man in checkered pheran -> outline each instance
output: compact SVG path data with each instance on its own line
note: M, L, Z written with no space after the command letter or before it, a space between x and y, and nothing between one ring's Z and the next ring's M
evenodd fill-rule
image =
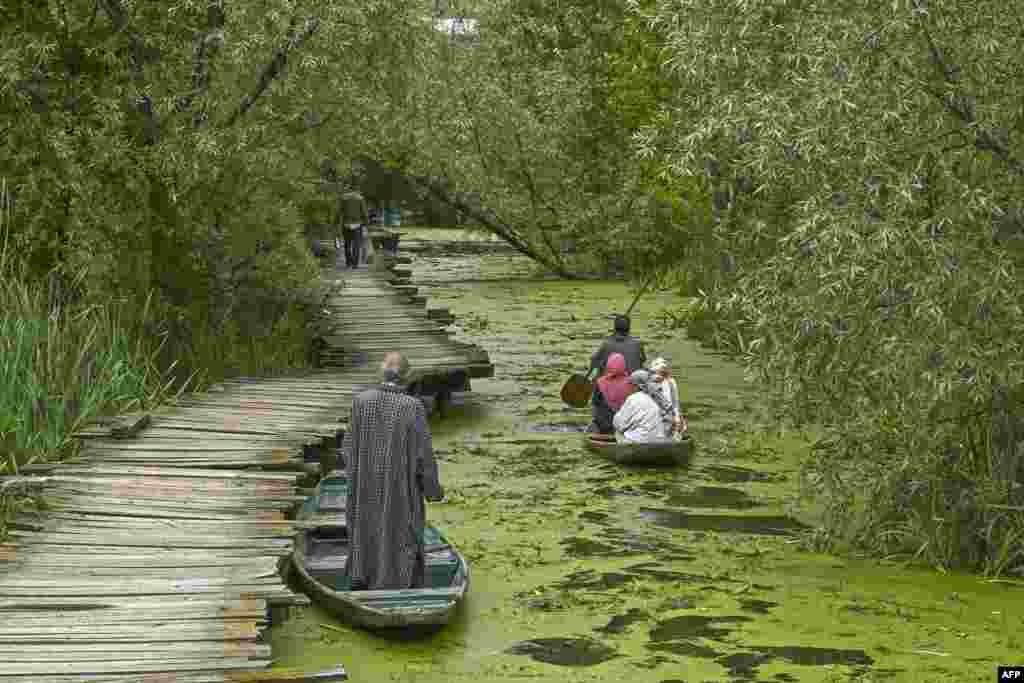
M424 533L426 500L439 501L443 498L426 411L421 401L404 393L404 385L408 379L409 363L399 353L388 353L381 367L382 383L354 396L349 427L343 440L342 453L350 479L350 493L347 504L347 525L350 536L350 554L346 570L353 590L391 590L423 587L425 578Z

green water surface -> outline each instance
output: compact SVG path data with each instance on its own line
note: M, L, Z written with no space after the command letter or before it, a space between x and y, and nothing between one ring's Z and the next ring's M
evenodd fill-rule
M279 666L315 670L342 663L354 681L615 681L663 683L726 681L988 682L994 680L996 664L1024 663L1021 634L1024 586L868 560L852 560L800 551L793 534L814 521L812 511L797 501L797 470L808 443L804 435L778 430L766 414L757 386L746 382L741 368L702 349L658 322L661 309L685 305L668 293L646 296L634 310L634 330L654 353L670 358L698 451L690 468L671 470L633 470L608 464L583 450L578 430L589 421L588 411L567 408L557 396L568 373L585 370L592 351L610 328L609 313L626 308L634 293L624 284L538 280L529 263L515 256L435 256L416 258L413 278L431 297L430 305L451 307L461 338L485 346L497 368L494 380L474 380L472 402L432 427L447 501L429 506L429 518L469 558L472 580L470 595L457 621L431 636L416 639L381 636L346 626L316 607L299 611L270 634ZM403 240L430 239L434 232L403 229Z

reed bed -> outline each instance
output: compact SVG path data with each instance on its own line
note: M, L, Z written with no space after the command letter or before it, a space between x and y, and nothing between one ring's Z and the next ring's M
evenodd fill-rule
M25 464L58 458L74 450L73 435L81 426L99 416L136 408L147 409L164 399L172 386L155 362L162 340L146 333L152 327L151 300L147 298L141 306L121 302L104 305L68 304L61 293L68 287L57 276L41 281L28 281L16 260L9 255L10 207L6 182L0 179L0 477L16 476ZM11 512L25 494L22 488L0 487L0 535ZM70 279L71 289L81 285L81 277Z

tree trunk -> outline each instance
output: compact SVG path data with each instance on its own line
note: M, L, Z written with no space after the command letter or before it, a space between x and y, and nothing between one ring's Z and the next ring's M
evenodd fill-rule
M566 279L581 279L580 275L567 270L562 264L538 251L524 238L520 236L496 216L489 216L487 209L479 209L470 205L447 191L436 182L427 178L413 177L414 181L429 192L433 197L475 220L493 233L501 238L522 254L546 267L552 272Z

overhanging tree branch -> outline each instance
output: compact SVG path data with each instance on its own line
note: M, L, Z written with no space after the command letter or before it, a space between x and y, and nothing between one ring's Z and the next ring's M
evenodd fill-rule
M531 202L533 223L535 228L539 233L554 262L564 267L564 261L552 241L548 231L541 226L539 221L540 197L534 179L526 162L525 149L518 128L513 127L513 133L517 148L519 159L520 172L529 194Z
M301 31L296 32L298 21L297 17L293 17L289 25L288 38L285 44L277 50L260 74L257 84L253 92L246 95L225 122L224 127L230 127L241 117L249 111L259 98L282 72L287 63L290 53L301 46L317 31L321 22L318 17L312 17L306 20Z
M1024 176L1024 161L1014 156L1007 143L991 128L981 125L977 118L973 97L966 93L961 86L960 67L948 61L934 39L924 19L926 15L922 13L919 17L918 26L924 38L934 65L951 92L943 92L925 85L924 89L941 102L944 107L974 132L973 146L978 150L990 152L1002 160L1016 176ZM912 76L903 65L898 65L900 69Z
M543 265L559 276L569 279L580 279L579 275L567 270L564 265L539 252L524 238L510 226L496 216L492 215L485 209L475 207L449 192L437 182L425 177L410 176L411 180L426 190L435 198L469 216L500 237L522 254Z
M207 27L197 36L193 54L192 88L190 92L179 100L177 108L179 112L188 111L197 98L204 98L210 87L211 61L219 47L223 42L223 35L225 19L225 0L209 0L207 11ZM193 116L193 123L197 127L207 120L206 106L202 106Z
M128 61L132 78L141 94L136 103L136 109L143 119L144 140L147 145L154 145L158 139L159 121L151 100L146 92L143 67L149 56L145 42L140 34L131 28L128 10L123 0L99 0L111 22L115 34L124 34L128 42Z

